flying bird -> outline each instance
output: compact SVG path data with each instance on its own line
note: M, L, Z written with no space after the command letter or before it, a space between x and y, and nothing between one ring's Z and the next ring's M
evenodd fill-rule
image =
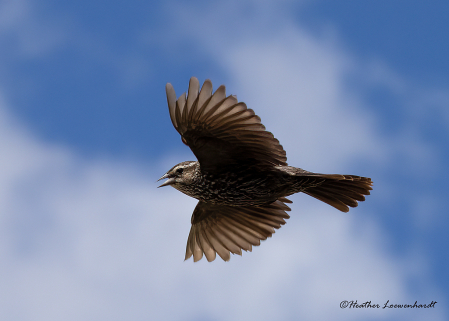
M190 148L198 160L181 162L173 167L158 180L167 179L160 187L169 185L189 196L199 199L191 219L191 227L187 242L185 260L193 256L194 262L200 260L204 254L209 262L213 261L217 254L225 261L229 261L230 253L242 255L242 250L249 251L274 233L290 216L285 212L291 210L285 203L293 203L285 197L297 193L302 192L330 205L343 212L348 212L350 207L355 207L371 193L372 179L353 175L325 174L315 173L287 165L286 152L272 133L265 130L260 118L242 102L238 102L235 95L226 96L225 86L221 86L213 93L211 80L206 80L200 90L198 78L192 77L189 83L188 95L183 94L177 99L173 86L167 82L166 91L170 117L174 127L180 134L183 142Z

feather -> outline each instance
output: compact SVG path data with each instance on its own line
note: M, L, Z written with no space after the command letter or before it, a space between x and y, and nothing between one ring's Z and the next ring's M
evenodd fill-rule
M210 80L208 78L204 83L201 89L198 100L198 107L201 108L212 95L212 84Z
M187 242L186 259L193 255L196 263L201 257L204 252L208 261L214 261L216 252L224 261L230 260L230 253L241 255L242 250L251 251L253 246L260 245L260 241L270 237L281 225L285 224L285 219L289 216L283 211L290 209L280 200L264 206L252 207L238 207L209 204L199 201L192 216L192 225Z
M192 108L194 102L197 98L199 93L199 82L197 78L195 77L190 78L188 94L187 98L186 109L189 110Z

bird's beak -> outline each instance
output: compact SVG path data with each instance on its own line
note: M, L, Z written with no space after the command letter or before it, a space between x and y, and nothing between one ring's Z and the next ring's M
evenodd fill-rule
M169 177L171 176L167 173L165 174L159 179L157 180L159 181L166 178L170 178L167 181L162 184L163 185L158 186L158 188L161 187L170 185L174 183L175 183L175 178Z

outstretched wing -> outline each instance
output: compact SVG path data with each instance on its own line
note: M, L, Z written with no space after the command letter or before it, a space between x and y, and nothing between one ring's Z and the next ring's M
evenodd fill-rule
M201 259L204 254L209 262L215 260L216 253L225 261L229 261L230 257L230 253L241 255L242 249L246 251L251 251L253 246L260 246L260 241L268 238L279 228L284 225L289 216L285 211L291 210L285 203L291 203L291 201L285 198L281 198L276 201L268 205L255 207L235 207L231 206L215 205L199 201L192 216L192 224L187 243L185 260L189 258L193 255L195 263Z
M212 84L210 80L205 81L200 92L198 79L191 77L189 85L188 95L182 94L177 101L173 87L169 82L166 86L167 98L171 120L177 131L181 134L183 142L189 146L199 161L202 168L211 172L219 170L225 166L244 162L259 165L286 165L286 153L272 133L265 130L258 116L242 102L238 102L235 96L226 97L225 86L220 86L212 95Z

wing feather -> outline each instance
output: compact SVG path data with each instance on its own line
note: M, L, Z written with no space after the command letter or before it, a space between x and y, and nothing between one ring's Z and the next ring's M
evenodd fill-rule
M175 113L176 109L176 94L173 87L169 82L166 86L166 90L167 100L169 108L170 117L172 121L174 127L176 128L177 126Z
M196 100L199 94L199 82L197 78L193 77L190 79L188 93L187 102L186 106L188 110L191 110L195 100Z
M272 236L276 229L281 227L290 216L285 212L291 209L283 202L291 202L287 199L283 198L270 204L254 207L240 207L217 205L210 204L200 201L197 205L192 216L192 225L187 242L186 255L186 259L190 258L193 254L194 263L201 259L204 254L209 262L214 260L217 254L225 261L230 260L230 253L241 255L243 251L252 251L252 246L256 246L260 245L260 241Z
M245 103L239 102L235 96L226 96L225 86L221 86L212 94L212 82L206 79L200 91L198 79L192 77L189 83L188 96L184 93L176 100L176 95L171 84L166 84L167 98L171 120L174 126L182 137L182 141L188 145L200 162L201 168L210 172L222 170L227 165L241 164L245 161L262 165L286 165L286 153L272 133L266 131L264 126L261 122L260 117L256 115L252 109L248 109Z
M200 234L200 241L207 260L210 262L216 259L216 254L215 250L211 247L210 242L208 239L204 230L204 228L200 228L199 231L200 231L199 236Z
M213 89L212 84L210 80L206 80L203 85L200 92L198 100L198 106L200 107L204 105L207 101L207 100L211 98Z
M210 110L215 107L218 107L218 103L223 101L226 97L226 90L224 85L221 85L213 94L210 100L207 105L204 106L204 114L207 115Z

